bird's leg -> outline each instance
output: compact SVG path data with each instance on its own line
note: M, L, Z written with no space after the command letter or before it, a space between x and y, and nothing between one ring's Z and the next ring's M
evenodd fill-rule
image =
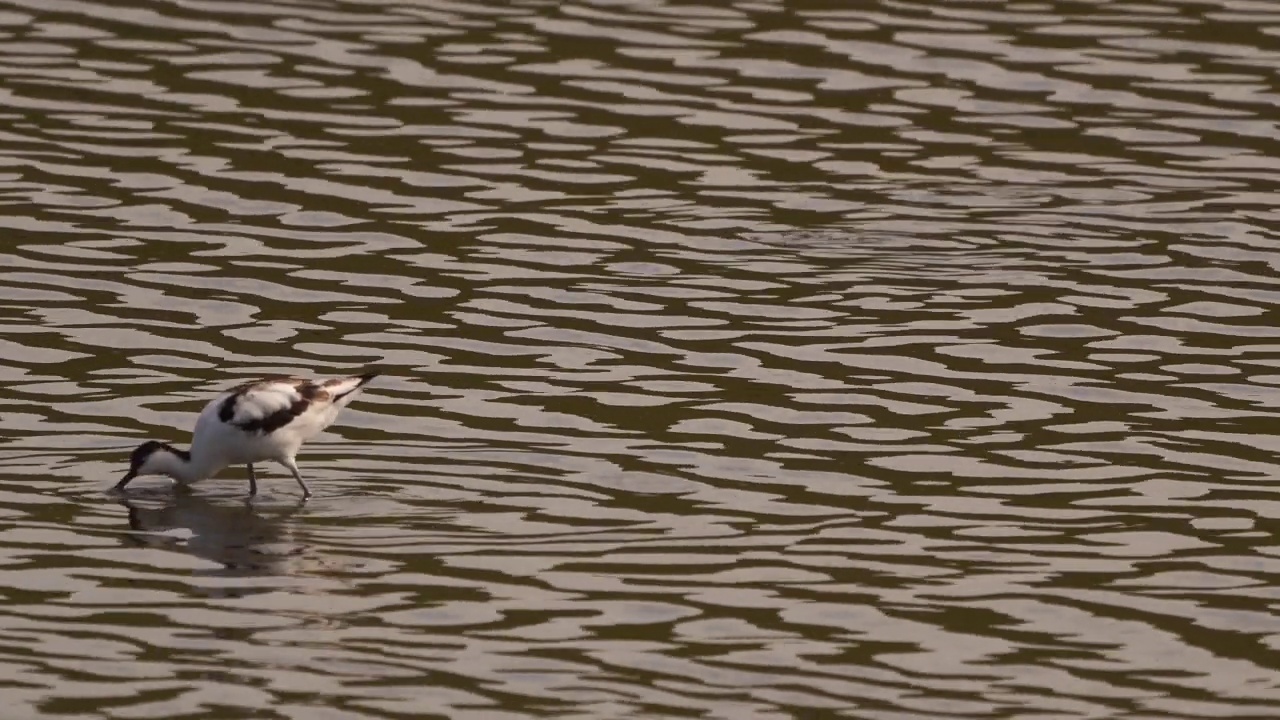
M257 486L255 472L252 463L248 463L247 466L249 481L249 496L252 497L256 495L257 491Z
M302 490L304 498L309 498L312 494L306 483L301 476L294 460L290 458L281 463L290 471Z

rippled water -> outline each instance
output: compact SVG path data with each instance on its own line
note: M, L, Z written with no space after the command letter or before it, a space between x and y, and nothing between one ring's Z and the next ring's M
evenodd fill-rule
M0 318L0 685L5 718L496 718L1062 718L1271 717L1280 711L1277 407L1280 403L1280 213L1276 212L1279 5L1258 0L1131 2L595 2L79 0L3 0L0 4ZM318 497L303 505L288 474L268 467L263 498L247 506L241 469L180 496L153 477L122 501L106 492L144 436L182 442L207 396L244 378L281 372L337 376L368 366L387 372L300 461Z

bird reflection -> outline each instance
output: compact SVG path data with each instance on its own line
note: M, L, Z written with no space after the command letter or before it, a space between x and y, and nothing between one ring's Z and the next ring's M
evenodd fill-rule
M176 491L163 496L124 498L119 501L128 509L128 524L134 532L126 534L127 542L138 546L159 548L183 552L215 562L220 568L196 573L205 575L233 575L289 574L292 566L307 549L296 538L296 523L293 519L306 505L301 499L285 508L260 508L249 502L213 499L200 495Z

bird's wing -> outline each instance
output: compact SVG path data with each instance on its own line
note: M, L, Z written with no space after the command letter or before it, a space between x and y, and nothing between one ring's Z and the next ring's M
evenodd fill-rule
M269 433L287 425L306 412L314 401L327 401L328 395L324 388L307 380L291 378L258 381L243 385L228 392L218 408L218 420L247 432Z
M380 374L375 372L371 372L360 375L326 380L320 384L325 393L331 398L331 402L340 407L345 407L364 386Z

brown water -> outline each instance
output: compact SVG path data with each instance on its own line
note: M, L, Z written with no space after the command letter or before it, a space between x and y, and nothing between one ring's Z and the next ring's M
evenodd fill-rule
M1280 5L1262 0L1131 2L620 2L5 0L0 5L0 587L0 688L4 718L447 719L1120 718L1273 717L1280 713L1280 577L1277 412L1280 401L1280 214L1277 210ZM246 507L241 469L178 496L159 478L138 482L127 503L106 493L143 437L183 442L203 401L239 379L277 372L341 375L372 365L387 372L300 461L319 497L302 505L287 474L269 467L263 497Z

